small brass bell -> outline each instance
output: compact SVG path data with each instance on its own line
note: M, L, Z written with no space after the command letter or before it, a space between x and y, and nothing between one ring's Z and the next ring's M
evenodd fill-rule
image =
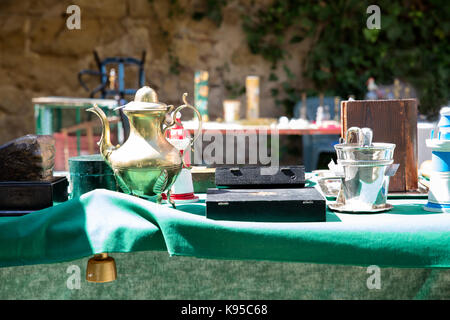
M115 260L111 257L109 257L107 253L100 253L102 254L97 254L93 257L88 260L86 272L86 280L90 282L100 283L116 281L117 275Z

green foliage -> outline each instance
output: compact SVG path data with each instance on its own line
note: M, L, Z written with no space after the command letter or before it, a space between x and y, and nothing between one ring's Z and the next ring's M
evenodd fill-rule
M246 92L245 87L239 82L236 81L234 82L224 80L224 86L227 94L227 98L230 99L236 99L238 98Z
M175 55L177 54L174 54L172 49L170 48L168 49L169 65L169 71L171 74L178 75L180 74L181 64L180 64L178 56Z
M366 21L369 16L365 11L371 2L354 0L341 0L328 2L308 0L299 1L289 0L275 0L271 5L258 11L256 15L243 17L243 26L251 53L259 54L272 63L274 69L283 61L289 58L289 53L286 48L289 43L297 43L310 36L315 42L306 59L305 76L312 80L317 90L344 97L352 94L359 98L363 98L366 91L366 82L369 77L374 77L378 83L392 83L395 76L412 84L419 93L421 113L432 115L436 113L441 105L449 101L450 46L446 38L450 32L450 22L445 18L450 16L449 8L445 0L423 1L381 1L377 3L381 10L381 30L369 30L366 25ZM277 103L292 108L299 98L299 88L293 88L290 80L292 72L285 68L288 80L280 84L286 96L282 100L278 99L279 91L271 91ZM285 38L287 31L294 31L295 35L289 39ZM268 80L277 81L271 74Z
M230 81L225 78L225 74L229 74L231 72L229 64L226 61L222 66L216 67L216 71L220 78L221 78L221 82L223 83L225 94L226 99L236 99L245 94L246 90L245 86L239 81Z
M252 53L261 55L275 66L279 61L285 59L288 53L284 47L286 41L284 33L290 28L297 24L296 20L299 16L303 1L281 0L275 0L272 5L267 8L258 10L255 16L243 15L243 29L246 34L249 47ZM288 40L292 43L300 42L305 36L310 28L306 26L296 26L298 34Z
M182 8L182 7L178 1L179 0L169 0L170 7L169 5L168 19L169 18L174 18L178 16L183 15L185 12L184 8Z
M200 20L204 18L207 18L211 20L218 26L220 26L222 22L223 18L222 12L222 8L227 4L228 0L204 0L204 9L195 11L192 15L193 20Z
M345 97L352 95L359 99L363 98L366 92L366 81L373 76L378 84L391 84L395 77L409 83L417 90L420 101L419 109L421 113L431 115L436 114L440 107L450 99L449 89L450 67L450 45L447 39L450 32L450 7L445 0L405 0L395 1L381 0L376 3L381 8L381 30L368 30L366 22L370 15L366 13L367 7L373 3L369 1L353 0L274 0L254 14L247 12L242 17L242 26L251 52L260 55L272 63L272 70L276 70L282 64L287 80L280 80L273 71L269 76L269 81L280 84L271 91L277 105L285 107L288 114L292 114L292 108L300 98L300 94L305 88L294 87L295 79L294 72L285 66L285 62L292 58L288 48L307 39L314 43L305 60L304 76L314 84L315 90L307 94L321 92L330 95ZM223 19L222 10L231 0L203 0L197 10L190 11L193 19L198 20L205 18L210 19L219 27ZM177 0L170 0L169 18L188 12L190 8L182 8ZM178 59L173 52L169 52L170 72L179 75L180 69ZM230 87L229 91L237 91Z

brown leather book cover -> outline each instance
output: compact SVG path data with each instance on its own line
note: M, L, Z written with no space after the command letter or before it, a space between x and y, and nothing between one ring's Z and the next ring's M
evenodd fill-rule
M417 99L399 99L395 100L363 100L341 101L341 136L345 138L345 133L349 127L370 127L373 131L373 142L395 143L396 147L394 153L394 162L400 165L395 175L390 179L389 192L405 192L416 191L418 188L418 162L417 139Z

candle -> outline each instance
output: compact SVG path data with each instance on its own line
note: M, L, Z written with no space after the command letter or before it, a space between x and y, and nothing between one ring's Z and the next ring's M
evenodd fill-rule
M247 106L247 119L255 119L259 118L259 77L257 76L247 76L246 79L246 84Z

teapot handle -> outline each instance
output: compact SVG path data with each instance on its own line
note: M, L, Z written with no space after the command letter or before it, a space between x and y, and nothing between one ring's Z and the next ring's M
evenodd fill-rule
M188 108L192 109L195 113L199 121L197 132L194 131L194 137L190 139L192 140L190 141L191 149L196 139L200 136L202 128L202 117L200 113L195 107L188 103L186 98L188 94L184 93L182 98L184 103L184 104L177 107L172 113L171 123L166 123L166 127L164 128L162 132L164 137L166 132L166 131L174 126L176 122L176 117L178 112L184 108ZM174 109L170 108L168 112L170 112ZM183 159L183 163L184 165L184 161Z

